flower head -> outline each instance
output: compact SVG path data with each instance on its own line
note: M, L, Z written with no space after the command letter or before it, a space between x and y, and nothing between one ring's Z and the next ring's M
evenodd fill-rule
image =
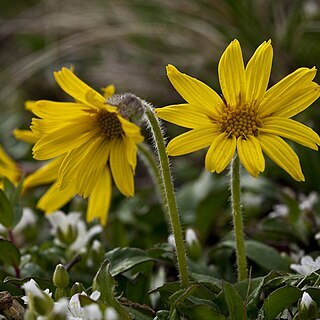
M319 85L312 81L316 74L316 69L300 68L295 71L267 90L271 69L273 50L270 41L264 42L259 46L245 67L239 42L235 39L227 48L221 57L218 68L219 79L223 97L200 81L180 72L172 65L167 66L167 71L169 79L175 88L188 103L178 105L174 105L156 109L158 117L191 130L175 138L168 144L167 149L169 155L178 156L209 147L205 160L205 166L208 171L220 173L227 167L236 151L244 167L252 176L257 177L265 168L265 160L262 152L267 154L269 158L286 171L297 181L304 180L298 157L293 150L282 138L286 138L317 151L320 142L320 138L313 130L291 118L305 109L319 97L320 93Z
M85 198L90 196L88 205L87 218L90 222L94 217L99 217L102 223L106 223L111 196L111 185L112 178L120 192L127 196L134 196L134 183L133 178L136 165L136 145L143 141L139 127L124 118L118 111L117 107L109 105L106 101L114 92L114 87L109 87L104 90L104 97L76 77L72 71L63 67L62 70L54 74L56 81L64 91L74 98L76 102L57 102L42 100L29 104L29 108L38 118L32 120L31 128L36 138L33 153L35 159L42 160L52 159L37 176L33 176L34 182L39 183L39 178L43 182L54 182L44 198L37 204L47 212L57 209L56 203L63 205L75 194L79 194Z

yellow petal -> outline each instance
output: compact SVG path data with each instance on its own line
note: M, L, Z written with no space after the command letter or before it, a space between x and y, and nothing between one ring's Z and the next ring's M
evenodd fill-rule
M209 117L213 119L219 119L224 107L224 103L220 96L212 89L208 86L202 82L194 78L180 72L172 65L167 65L167 74L170 81L175 88L182 97L189 103L198 106L199 110L204 113Z
M241 162L245 168L253 177L258 177L259 173L264 171L265 167L265 161L259 141L253 136L248 136L248 138L244 140L241 136L237 141L237 149L239 157Z
M38 140L37 136L30 130L25 130L15 129L13 132L14 137L18 140L20 140L28 143L33 144Z
M0 147L0 176L8 178L12 183L16 183L19 179L21 173L19 169L15 163L7 154L2 147L1 145Z
M57 182L56 182L48 189L46 193L42 196L37 204L37 208L38 208L46 213L46 214L51 213L61 208L70 201L73 197L75 193L73 189L71 188L67 188L63 190L59 190Z
M57 129L42 137L38 140L33 148L33 154L35 159L40 160L45 160L56 157L78 147L91 139L96 135L96 130L92 129L92 124L89 117L84 117L81 121L68 122L64 126Z
M59 169L58 175L59 187L62 190L72 184L75 191L76 191L75 185L76 187L77 178L80 168L79 164L83 162L83 158L84 160L90 152L92 145L91 141L87 141L87 142L77 148L75 148L69 152L67 154L64 158Z
M226 49L221 57L218 67L218 71L220 84L222 92L227 104L234 107L245 103L246 85L245 71L241 48L238 40L233 40L230 44Z
M121 123L122 128L126 136L131 138L137 143L139 143L143 141L144 139L140 132L140 127L139 127L133 123L123 118L122 116L118 115L118 119Z
M90 149L86 154L86 156L82 158L81 162L78 161L78 168L79 166L76 182L76 190L79 194L85 198L90 195L95 187L97 180L102 173L101 173L104 169L109 158L110 153L110 149L112 145L111 142L107 141L103 139L96 139L96 141L92 142L88 148ZM123 157L126 155L124 153Z
M158 117L164 120L186 128L190 128L191 129L208 125L212 124L212 120L205 114L201 110L198 106L190 104L180 104L178 105L173 105L160 108L156 108L155 111Z
M125 147L125 143L121 140L114 139L112 142L110 153L110 165L113 179L117 187L121 193L128 197L134 195L134 186L133 171L128 161L126 155L125 157L127 151Z
M127 159L132 168L133 172L134 172L136 167L137 161L137 146L135 142L131 139L130 138L126 138L122 140L125 144L125 148L127 151Z
M282 137L287 138L304 146L311 148L311 149L318 150L318 145L320 145L320 139L317 133L310 128L294 120L278 117L270 117L263 120L263 127L259 129L261 132L268 133L281 136Z
M36 115L41 118L47 118L54 119L63 121L74 118L76 116L85 115L84 110L86 107L82 104L78 103L64 102L58 102L46 100L40 100L35 103L31 111Z
M58 175L59 168L63 160L63 157L59 157L47 163L37 170L26 177L23 182L23 187L25 188L29 188L34 187L40 185L51 183L57 179Z
M281 138L277 136L269 134L260 134L259 139L262 149L268 156L274 162L288 173L297 181L303 181L305 180L303 175L298 157L291 147Z
M115 91L115 87L112 83L111 85L109 85L103 88L101 88L102 91L105 99L107 99L111 97L113 94L114 96Z
M221 133L213 142L210 147L206 155L205 162L206 170L208 171L220 173L226 168L232 159L236 149L236 139L233 135L231 139L227 137L226 133Z
M301 112L307 108L315 101L319 98L320 94L320 86L313 81L310 85L303 90L296 91L292 96L279 107L272 115L273 116L290 118Z
M300 68L295 71L284 78L268 90L265 95L265 98L259 107L259 116L262 117L269 115L279 116L279 112L287 112L287 109L292 109L292 104L294 100L297 105L292 111L291 115L286 117L290 117L308 107L312 102L308 102L310 98L302 96L311 95L311 101L317 98L312 99L313 95L317 96L314 92L316 89L317 85L311 83L316 74L316 68ZM303 103L301 108L300 100ZM304 103L308 103L306 107Z
M31 122L31 126L30 127L32 131L38 139L60 128L64 128L65 123L59 120L47 120L35 118L33 118Z
M36 101L29 101L31 100L25 102L25 109L29 111L32 111L35 106L36 106Z
M100 103L105 103L105 98L86 84L81 80L70 70L64 67L60 71L54 72L54 76L57 82L62 89L76 100L81 102L87 104L95 106L95 103L91 102L95 100ZM88 102L88 92L90 92L90 98Z
M218 134L219 125L215 124L211 124L210 126L206 126L201 128L197 128L184 133L173 139L169 143L167 147L167 151L170 156L177 156L193 152L208 147L212 142Z
M270 39L268 42L263 42L257 49L252 57L249 61L246 67L245 73L246 79L246 101L249 105L253 106L259 106L263 98L267 88L270 76L271 69L272 63L273 51Z
M107 223L112 191L111 176L109 169L106 167L102 173L96 181L96 185L92 193L89 198L88 203L87 214L86 218L89 223L96 218L99 218L102 225L106 225Z

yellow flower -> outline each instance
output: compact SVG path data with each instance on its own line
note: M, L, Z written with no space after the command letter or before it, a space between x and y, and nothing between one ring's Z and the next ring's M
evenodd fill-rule
M227 167L236 151L245 169L256 178L265 168L265 160L262 152L267 154L269 158L286 171L297 181L305 181L300 165L298 156L293 150L282 138L286 138L317 151L320 141L319 136L310 128L296 121L291 118L305 109L315 101L320 95L319 85L312 81L317 73L315 68L300 68L295 71L267 90L271 69L273 50L270 41L260 44L245 68L239 41L233 40L221 57L218 68L219 79L223 98L205 84L194 78L180 72L172 65L167 66L167 72L169 79L175 88L188 103L178 105L174 105L156 109L158 117L191 130L175 138L167 145L167 153L172 156L178 156L209 147L205 160L205 166L208 171L220 173Z
M17 183L20 177L20 171L16 164L7 154L2 147L1 145L0 147L0 178L7 178L10 182L15 183ZM1 182L0 187L2 190L2 184Z
M133 178L136 165L136 156L137 144L143 141L139 127L122 117L116 107L107 104L106 99L75 76L72 71L63 67L62 70L54 73L55 79L62 89L76 100L76 102L57 102L42 100L29 105L29 109L41 119L32 119L31 128L36 138L36 142L33 148L34 158L40 160L52 160L27 180L27 185L55 182L40 201L38 205L48 212L57 207L57 203L65 203L75 194L79 194L85 198L90 196L88 205L87 220L91 221L94 217L99 217L102 223L106 224L111 195L111 182L112 178L120 192L127 196L134 196L134 182Z

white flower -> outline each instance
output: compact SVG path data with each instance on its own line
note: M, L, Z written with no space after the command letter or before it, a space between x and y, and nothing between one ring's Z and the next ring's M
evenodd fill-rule
M35 225L38 219L36 214L29 208L23 208L23 210L21 218L17 225L13 228L12 232L14 237L20 236L23 231L24 230L28 227L32 225ZM0 223L0 233L6 232L7 229L2 225Z
M80 301L80 295L86 295L85 291L80 294L76 294L71 297L68 308L69 309L68 316L68 320L102 320L102 314L100 309L98 305L96 304L91 304L87 306L83 307L81 306ZM96 291L95 291L89 296L92 300L96 301L98 300L100 296L100 292Z
M305 309L309 309L309 308L311 305L313 301L310 295L306 292L304 292L302 296L301 302L301 306L307 308Z
M286 205L282 204L278 204L274 206L273 207L274 211L270 212L269 215L270 218L285 217L287 217L289 214L289 209Z
M186 242L188 245L192 245L194 243L198 243L198 239L196 234L194 230L190 228L189 227L186 231Z
M176 248L176 246L175 239L173 234L170 234L167 239L168 244L174 249Z
M86 246L93 237L103 231L103 229L101 225L96 225L92 226L88 231L87 228L86 224L83 220L79 220L77 224L77 233L78 235L76 239L72 244L70 247L71 251L78 252L82 249L86 247Z
M320 269L320 257L318 257L315 261L312 257L308 256L305 256L301 258L300 264L291 264L290 267L293 270L302 275L308 275L317 270Z
M42 297L44 293L45 294L47 295L51 298L52 297L52 293L48 290L50 289L41 290L36 282L32 279L31 280L23 284L22 288L24 289L27 295L22 297L21 299L24 301L24 304L28 304L28 293L32 293L33 297L34 296Z
M111 307L107 307L105 311L105 319L108 320L118 320L118 315L115 309Z
M103 229L101 225L96 225L87 230L87 226L85 222L81 219L81 213L77 212L71 212L67 215L61 211L57 211L47 216L46 216L53 228L52 233L60 238L57 241L64 244L68 243L70 250L78 253L86 250L86 246L88 243L95 235L100 233Z
M307 196L303 194L299 196L300 200L299 207L301 211L309 211L313 209L314 205L318 202L319 198L318 194L316 192L312 192Z

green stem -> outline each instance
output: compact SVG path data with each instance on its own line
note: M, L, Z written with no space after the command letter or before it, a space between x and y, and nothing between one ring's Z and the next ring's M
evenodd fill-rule
M155 115L151 105L145 102L146 113L146 117L151 130L152 134L159 158L159 167L163 188L163 192L161 192L164 204L167 208L173 234L175 240L177 260L179 273L182 287L186 288L189 284L188 270L186 256L186 252L184 244L182 231L173 186L168 157L166 153L165 144L159 121Z
M162 179L158 168L158 164L154 155L154 153L148 145L144 143L140 143L139 145L138 143L139 154L142 159L146 164L150 174L155 184L159 190L159 194L161 199L164 199L164 194L163 196L164 191L162 185Z
M231 167L231 194L232 210L234 230L234 234L236 246L236 251L238 278L239 281L247 279L248 275L245 247L243 222L241 209L240 192L240 167L239 160L238 156L235 156L232 162Z

